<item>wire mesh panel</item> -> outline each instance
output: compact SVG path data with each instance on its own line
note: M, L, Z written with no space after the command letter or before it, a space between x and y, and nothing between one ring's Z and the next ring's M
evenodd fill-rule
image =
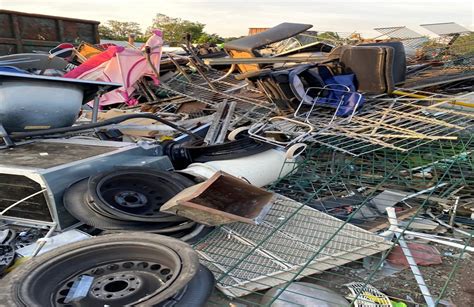
M463 98L438 94L410 91L398 91L399 97L395 98L388 95L384 95L367 99L363 109L357 114L349 118L341 117L335 118L334 113L323 108L312 106L310 113L306 114L302 110L294 114L299 116L286 122L285 128L278 130L278 126L272 125L264 129L251 129L251 131L258 130L259 134L253 133L252 136L260 140L266 140L270 143L275 143L274 135L288 134L294 130L286 126L291 125L300 128L309 125L314 129L305 129L304 143L318 143L331 148L357 157L382 148L388 148L405 152L423 144L438 140L454 140L458 137L455 134L470 128L474 122L474 113L467 111L454 109L449 106L460 102ZM291 140L295 139L294 135L287 135ZM271 131L271 135L264 134L269 130ZM257 124L259 128L263 124Z
M464 70L466 72L472 72L473 61L474 57L474 37L471 31L453 22L446 23L426 24L420 25L424 28L438 35L438 37L430 40L429 42L425 43L418 53L421 60L435 60L442 61L444 69L449 69L456 68Z
M320 126L322 132L314 137L314 141L354 155L361 155L380 148L389 148L402 151L408 151L427 142L445 139L457 139L453 134L471 127L474 117L472 112L455 110L445 108L451 98L434 95L422 98L410 98L414 95L407 94L396 99L388 97L378 97L369 102L370 106L366 107L363 112L353 117L349 124L340 119L340 124L328 127Z
M471 305L462 291L469 291L468 280L473 272L459 272L459 266L470 267L473 263L466 254L472 251L472 230L467 227L472 206L472 188L474 181L474 161L472 137L468 135L454 140L440 140L427 143L405 153L389 148L356 157L323 146L310 148L296 170L270 187L274 191L291 199L280 197L264 224L257 226L237 224L221 227L195 246L205 264L209 266L217 278L219 291L211 299L208 305L260 306L292 305L319 306L324 304L366 306L392 306L398 303L433 306L441 302L448 304L454 302L463 306ZM387 213L390 209L395 218L389 218Z
M459 184L470 185L474 184L472 173L474 170L474 154L472 151L472 136L469 134L455 141L435 142L421 146L409 152L405 153L396 152L391 150L382 150L365 155L351 161L350 167L346 166L347 159L342 155L335 155L333 160L329 162L319 161L322 164L326 164L331 163L330 171L335 172L342 170L341 174L346 182L354 182L361 185L367 184L372 185L379 183L390 174L390 186L400 189L424 189L443 178L443 182L449 183L452 185ZM393 168L400 168L399 172L393 172Z
M452 22L449 22L445 23L425 24L419 25L422 27L438 35L449 35L465 33L469 33L472 32L468 29L456 23Z
M406 47L417 48L421 46L429 40L422 35L404 26L398 26L394 27L387 27L373 28L377 31L383 35L388 37L388 38L401 40Z
M209 84L198 74L186 74L186 78L182 73L177 75L167 82L161 85L160 89L178 96L200 102L213 109L217 108L217 105L225 101L236 103L235 115L231 123L231 127L235 127L239 125L255 122L260 119L275 113L276 109L274 105L267 101L263 94L256 89L248 88L246 83L237 83L233 77L224 77L218 72L213 71L208 77L210 81L215 80ZM240 90L245 88L245 91Z
M318 272L380 252L390 247L382 238L349 224L345 224L341 221L290 199L280 196L270 211L262 225L257 226L238 224L222 227L216 231L204 241L195 246L205 264L210 265L218 281L218 288L229 296L242 296L256 290L266 289L290 280L298 270L305 268L299 273L300 277Z

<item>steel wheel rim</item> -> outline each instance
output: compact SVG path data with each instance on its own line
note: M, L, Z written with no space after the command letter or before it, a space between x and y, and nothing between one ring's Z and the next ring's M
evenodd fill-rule
M82 272L70 278L61 285L52 298L52 303L62 306L66 306L71 303L66 302L67 297L72 288L79 277L84 275L94 277L94 281L91 284L89 294L85 299L79 302L85 306L92 306L96 304L105 304L109 305L128 304L125 300L135 302L148 295L157 291L169 281L173 275L173 271L169 268L160 264L147 261L121 261L99 265L84 272Z
M43 263L19 284L20 292L28 292L28 297L34 297L38 305L67 306L72 306L72 303L65 303L65 299L75 281L80 276L86 275L95 277L85 299L75 302L75 306L102 306L106 305L117 306L136 304L159 295L174 284L182 271L182 260L176 252L164 246L154 246L140 243L121 245L112 242L100 246L100 253L97 246L88 246L54 258ZM129 279L126 286L111 283L127 278L140 278L138 285ZM131 294L120 296L125 289L131 289L135 287ZM115 291L118 296L106 297ZM126 254L133 250L133 255ZM163 283L159 283L158 279L162 279ZM112 276L115 279L109 280Z
M91 178L89 182L89 192L93 207L96 207L99 212L101 211L111 218L118 218L126 220L144 221L151 222L175 222L186 221L185 218L175 216L165 213L160 212L161 206L168 200L188 186L177 180L170 174L158 172L152 172L128 170L118 171L106 175Z

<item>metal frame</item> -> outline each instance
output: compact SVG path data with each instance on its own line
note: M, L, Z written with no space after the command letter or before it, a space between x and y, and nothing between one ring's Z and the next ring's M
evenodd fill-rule
M351 155L358 156L383 148L388 148L405 152L423 144L438 140L454 140L458 138L455 134L471 128L474 123L474 113L467 111L452 108L449 106L463 100L463 96L452 96L423 92L403 90L407 94L393 98L388 95L381 95L374 97L368 97L363 109L348 120L344 118L335 118L334 114L325 111L321 108L319 113L313 118L310 118L307 112L304 121L299 121L296 117L294 125L311 124L315 131L303 140L307 143L318 143L334 149ZM263 136L259 136L260 140L273 143ZM299 108L296 114L300 117Z

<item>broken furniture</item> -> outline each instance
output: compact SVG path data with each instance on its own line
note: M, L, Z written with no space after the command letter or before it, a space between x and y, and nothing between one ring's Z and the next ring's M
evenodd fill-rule
M308 118L294 118L290 115L277 118L293 122L280 129L270 128L273 134L283 134L297 130L292 136L292 140L306 133L301 141L307 143L318 143L355 156L360 156L384 148L394 149L403 152L407 152L418 146L438 140L456 140L458 134L468 130L474 121L473 113L459 109L454 110L447 107L457 101L464 100L463 96L453 96L434 94L420 98L410 98L414 94L420 97L419 92L412 91L394 100L390 95L366 96L366 101L362 110L350 118L350 122L344 117L335 118L333 109L319 108L317 113L313 112L314 117ZM269 119L265 118L258 123L253 124L249 129L251 137L255 137L254 131L267 123ZM257 140L273 143L266 135L258 133ZM302 127L305 129L296 129L295 127Z
M253 58L262 56L258 53L258 49L270 44L283 40L310 29L313 25L308 24L286 23L282 23L266 31L225 43L224 48L232 58ZM257 64L238 64L237 67L241 73L258 70L262 67Z
M393 66L393 79L394 83L398 86L402 85L406 78L407 71L406 56L405 48L402 42L396 41L386 41L388 42L364 43L360 44L356 46L363 46L386 47L390 47L394 49L393 63L392 68Z
M235 222L242 222L250 224L260 224L272 205L273 193L264 190L251 185L240 179L220 171L204 182L185 189L179 193L162 206L160 210L188 218L205 225L214 226Z
M356 78L356 86L358 91L372 94L391 93L394 88L394 49L393 47L373 46L354 46L349 48L339 47L344 49L343 50L339 59L344 73L353 73Z
M245 76L248 80L256 83L259 87L284 115L294 113L297 118L299 109L303 106L311 107L310 114L314 106L322 106L336 109L334 116L345 117L352 117L360 106L361 107L365 101L360 93L356 93L356 88L357 82L356 77L351 71L347 71L347 74L335 74L335 69L328 65L320 64L304 64L286 69L266 69L241 75L238 77L240 78Z

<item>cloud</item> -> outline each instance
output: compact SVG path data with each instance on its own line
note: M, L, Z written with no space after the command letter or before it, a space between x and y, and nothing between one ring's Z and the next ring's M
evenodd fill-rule
M353 1L341 0L324 1L304 0L289 1L285 0L242 0L238 1L224 0L162 0L146 1L112 0L91 1L83 0L0 0L2 8L27 12L96 20L103 22L110 19L125 21L136 21L145 29L151 22L154 16L158 13L199 22L206 24L206 31L224 36L233 36L246 34L249 27L269 27L285 21L307 23L313 24L315 29L351 32L355 30L370 35L374 35L373 27L404 25L418 32L425 34L424 30L417 25L427 23L454 21L468 27L473 26L473 4L467 0L453 0L449 2L437 0L400 0L394 1L372 0Z

